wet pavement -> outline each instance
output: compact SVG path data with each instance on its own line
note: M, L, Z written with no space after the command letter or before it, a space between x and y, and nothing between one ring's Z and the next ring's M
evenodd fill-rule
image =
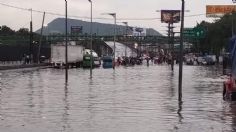
M193 66L184 66L183 91L183 104L178 104L178 68L176 65L174 74L170 71L170 67L166 65L151 65L148 67L144 65L143 66L127 67L117 67L115 71L112 69L103 69L101 68L93 70L93 79L89 79L89 70L77 69L69 69L69 82L65 86L64 75L64 70L60 69L40 69L36 70L28 69L20 69L16 70L0 71L0 131L3 132L96 132L188 132L227 132L236 131L236 104L222 100L222 83L224 79L221 75L221 69L216 66L211 67Z

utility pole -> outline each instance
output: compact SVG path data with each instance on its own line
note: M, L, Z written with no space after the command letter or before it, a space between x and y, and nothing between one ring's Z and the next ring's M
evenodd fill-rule
M113 17L114 19L114 41L113 39L114 43L113 56L113 68L115 71L115 60L116 62L115 57L116 53L115 55L116 49L115 45L116 37L116 13L101 13L104 15L109 15Z
M183 37L184 21L184 16L185 6L185 2L186 1L182 0L182 4L181 17L181 26L180 33L181 31L180 38L180 49L179 60L180 58L179 67L179 78L178 93L179 91L178 100L180 102L182 102L182 82L183 66Z
M126 39L128 38L128 21L126 25ZM127 57L127 43L125 47L125 57ZM127 41L127 40L126 40Z
M93 42L93 34L92 29L93 31L93 26L92 21L93 23L92 18L92 1L91 0L87 0L89 1L91 5L90 10L91 8L91 13L90 11L91 15L90 30L90 36L91 34L90 41L90 55L91 53L90 58L90 78L92 78L92 74L93 64L93 60L94 60L92 52Z
M174 57L173 59L174 53L174 34L173 27L174 29L173 24L173 15L175 14L171 14L171 19L168 23L168 38L169 42L168 40L169 46L169 52L171 56L171 70L174 71Z
M128 22L123 22L121 23L125 24L126 28L125 38L127 39L128 37ZM127 57L127 44L125 47L125 57Z
M115 51L116 53L116 48L115 44L116 38L116 13L113 14L114 20L114 24L115 22L114 28L114 64L113 69L115 69L116 61L116 56L115 55L116 55Z
M33 39L33 35L32 31L33 33L32 29L33 31L32 18L32 8L30 9L31 15L30 28L30 42L29 46L30 44L29 49L29 55L30 63L32 62L33 56L32 51L33 47L32 49Z
M45 11L43 14L43 18L41 30L41 32L40 36L41 34L40 39L38 50L38 57L37 55L38 65L40 62L40 55L42 42L43 34L43 29L44 25L43 27L44 23L45 17Z
M174 71L174 33L173 29L174 29L173 25L173 21L172 21L171 25L171 29L170 32L171 30L170 36L171 34L171 70ZM173 20L173 19L172 18L172 20Z
M142 39L141 41L142 37L141 35L142 31L139 31L139 57L138 55L139 59L142 55L142 46L141 48L142 44Z
M65 0L65 19L66 17L65 22L65 33L66 37L65 50L65 64L66 62L65 67L65 80L67 84L68 80L68 38L67 25L68 27L67 18L67 0Z
M108 13L108 15L111 15L114 19L114 39L113 37L114 41L113 39L114 44L113 47L114 45L113 54L113 68L115 71L116 59L116 52L115 54L116 50L115 42L116 40L116 13Z

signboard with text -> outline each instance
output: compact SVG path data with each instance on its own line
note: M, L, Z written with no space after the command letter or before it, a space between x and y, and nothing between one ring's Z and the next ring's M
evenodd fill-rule
M236 12L236 5L207 5L206 8L206 16L209 17L220 17L224 15L229 13Z
M184 36L184 37L189 38L194 38L195 37L195 33L193 28L184 28L183 32Z
M71 26L71 34L82 34L83 31L83 27L81 26Z
M164 23L176 23L180 22L180 10L161 10L161 22Z
M133 30L133 36L146 36L146 29L145 28L133 27L132 32Z
M184 28L183 33L185 38L194 38L198 39L205 38L206 34L206 32L205 28L201 27L196 27L194 28Z

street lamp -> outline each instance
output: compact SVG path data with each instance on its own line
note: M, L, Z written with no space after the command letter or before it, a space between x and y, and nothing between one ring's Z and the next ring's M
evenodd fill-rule
M92 49L93 41L92 43L93 39L93 33L92 32L93 28L92 30L93 26L92 21L93 23L92 18L92 1L91 0L87 0L90 2L91 6L91 17L90 30L90 36L91 34L90 43L90 55L91 53L90 58L90 78L92 78L92 73L93 61L91 61L95 58L93 58Z
M114 51L113 56L113 63L114 61L113 65L113 69L115 69L115 55L116 49L115 45L116 37L116 13L104 13L104 15L107 14L107 15L111 15L114 19L114 49L113 53Z
M121 23L125 24L126 28L126 35L124 36L128 37L128 22L123 22ZM127 57L127 45L125 45L125 57Z

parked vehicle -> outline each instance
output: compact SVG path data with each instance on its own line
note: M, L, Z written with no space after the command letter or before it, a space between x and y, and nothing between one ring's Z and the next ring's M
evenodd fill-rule
M197 59L195 55L196 54L190 53L188 55L187 53L184 57L184 58L186 65L194 65L195 63L193 62L197 61Z
M192 58L187 58L186 61L186 65L194 65L194 59Z
M90 65L91 61L92 58L92 67L100 67L101 63L100 59L95 51L92 51L92 57L91 54L91 50L89 49L85 49L84 53L83 62L83 68L89 68L91 64Z
M93 57L89 54L85 54L83 57L83 68L90 68L91 63L90 65L91 62L91 58L92 60L93 61ZM93 62L92 62L92 63L93 63Z
M199 58L198 56L196 60L198 65L202 65L206 64L206 63L204 59L202 56L199 56Z
M205 62L206 60L206 65L215 65L216 63L216 55L208 55L204 57Z
M112 56L104 56L103 59L103 68L113 68L113 60Z
M78 67L82 66L83 58L83 57L84 51L83 53L84 47L80 45L76 45L76 42L72 41L71 40L68 44L68 65L71 67ZM51 47L51 57L50 62L53 66L57 68L61 68L65 66L66 62L65 61L65 45L64 43L60 43L58 44L52 44Z

